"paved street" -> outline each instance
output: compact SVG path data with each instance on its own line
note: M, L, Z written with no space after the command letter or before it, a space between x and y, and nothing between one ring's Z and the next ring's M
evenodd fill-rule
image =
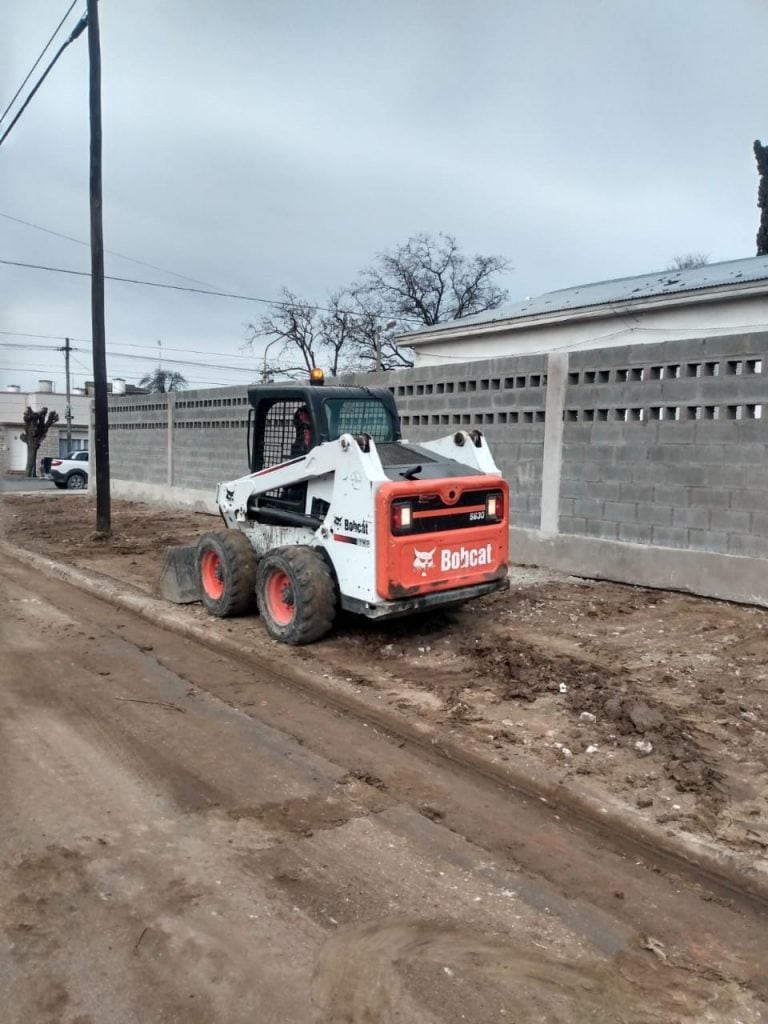
M0 605L0 749L4 794L0 807L0 977L4 1019L15 1024L153 1022L252 1024L499 1021L614 1022L757 1022L765 1019L765 920L754 909L602 845L599 839L478 777L259 677L258 666L244 664L137 618L2 557Z
M12 474L0 476L0 492L28 492L49 491L58 493L60 489L55 487L54 483L50 480L38 478L28 478L22 475Z

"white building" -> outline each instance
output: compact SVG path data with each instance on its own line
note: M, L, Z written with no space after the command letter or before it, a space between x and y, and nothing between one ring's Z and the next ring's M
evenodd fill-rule
M27 446L21 439L24 428L23 415L28 406L37 411L44 407L59 414L59 421L52 427L38 453L38 460L45 455L55 457L67 454L66 395L53 393L51 381L38 381L38 391L30 393L22 392L12 385L0 394L0 473L11 472L23 472L26 466ZM72 449L88 448L88 432L91 398L84 395L73 394L71 398L72 426Z
M640 343L764 330L768 327L768 255L712 264L689 270L664 272L594 283L547 293L480 314L420 329L398 337L398 343L412 348L417 367L511 355Z

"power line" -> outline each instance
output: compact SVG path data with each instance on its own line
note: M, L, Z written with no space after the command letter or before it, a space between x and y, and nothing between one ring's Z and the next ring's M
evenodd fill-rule
M230 371L240 373L248 373L252 380L257 374L256 369L252 367L248 369L216 364L167 360L174 363L195 368ZM44 373L54 376L61 376L63 371L56 369L46 369L39 366L30 367L15 365L6 365L0 368L8 370L17 370L21 372L33 372ZM109 353L109 355L121 359L129 359L147 361L153 361L148 357L144 357L119 353ZM92 373L91 368L73 355L73 360L88 374ZM236 386L237 382L230 381L225 383L221 382L213 382L226 386ZM190 377L189 381L206 381L210 378L198 378ZM60 349L51 347L48 351L60 351Z
M225 364L215 364L197 361L173 359L168 359L163 355L163 363L166 363L183 366L191 366L208 368L220 370L228 370L234 372L254 374L256 370L254 366L248 367L241 367L229 366ZM148 362L157 363L157 359L152 357L114 351L111 350L107 353L110 358L124 358Z
M183 360L164 357L164 362L182 366L190 366L232 371L240 373L256 373L254 366L234 366L223 364L216 364L195 360ZM28 351L60 351L59 346L30 345L15 343L0 342L0 348L7 348L20 349ZM111 357L157 363L156 357L110 350L107 354Z
M210 351L171 347L163 345L162 352L178 352L202 355L210 355ZM219 354L228 358L239 358L252 361L256 358L261 358L261 353L242 355L238 353L220 352ZM137 343L115 342L123 347L155 351L155 346L143 345ZM74 340L84 340L82 339L71 339Z
M127 278L104 274L105 280L157 288L266 304L272 306L288 306L293 305L285 300L277 300L229 292L188 287L166 283ZM0 259L0 264L23 268L82 277L91 277L90 272L4 259ZM331 313L336 312L354 316L362 316L360 312L342 309L337 310L306 302L301 302L294 304L305 309ZM399 319L422 323L415 318L399 316ZM388 314L369 314L383 321Z
M129 256L112 250L105 249L105 253L118 258L185 280L210 288L215 288L207 282L199 280ZM45 233L89 248L90 242L53 230L13 216L0 211L0 217Z
M27 351L58 351L58 346L37 345L25 343L18 343L0 342L0 348L8 348L21 349Z
M6 130L0 138L0 147L12 130L22 115L36 93L66 48L79 37L86 27L88 18L84 15L61 46L31 91Z
M6 331L0 330L0 336L25 337L46 340L65 340L65 336L56 336ZM0 348L7 347L35 350L39 349L52 350L58 350L58 346L40 346L17 343L6 343L0 342ZM175 352L207 356L211 354L209 351L184 348L169 347L163 346L163 352ZM238 358L252 361L262 357L260 353L245 355L229 352L218 353L227 358ZM120 341L115 343L125 348L136 348L148 351L156 351L155 346ZM91 346L91 340L86 338L78 338L68 334L70 341L75 341ZM133 354L125 354L130 358L134 358ZM115 354L110 351L108 354Z
M15 372L45 373L46 377L42 379L65 377L64 370L41 370L40 367L31 367L12 365L0 365L0 370L4 371ZM203 378L189 377L186 381L191 384L198 384L210 386L231 387L243 386L231 381L225 382L211 379L207 377ZM79 363L87 375L93 372L83 364ZM61 393L55 392L54 394L62 395Z
M284 302L245 295L214 290L207 290L151 281L132 279L110 275L105 275L105 279L117 282L178 291L255 302L271 305L284 305ZM0 259L0 264L15 266L23 268L90 278L90 272L28 263L10 260ZM307 308L330 312L330 310L323 307L306 304Z
M52 42L76 4L78 0L73 0L70 6L52 34L14 95L0 116L0 124L1 124L29 79L35 70L50 46Z
M239 373L253 374L257 371L254 366L233 366L225 364L212 363L195 360L185 360L164 358L165 363L187 367L195 367L218 370L224 370ZM108 351L108 356L112 358L157 363L154 357L116 351ZM42 351L57 352L61 350L58 346L35 346L17 345L6 343L0 343L0 349L10 348L28 351ZM79 349L72 349L73 352Z
M231 382L211 381L209 377L202 378L190 377L184 379L190 384L213 384L224 387L241 386L238 382ZM86 372L86 377L92 373L91 368L87 366L80 360L73 357L73 360ZM112 374L113 379L121 374ZM60 376L62 371L56 371Z
M0 335L18 337L26 337L42 339L57 340L65 341L65 336L57 336L29 333L5 331L0 330ZM69 334L70 340L79 341L88 341L90 344L90 339L85 339L75 338Z

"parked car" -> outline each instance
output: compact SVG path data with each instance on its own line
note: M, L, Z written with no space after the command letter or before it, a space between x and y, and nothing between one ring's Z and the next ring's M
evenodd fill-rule
M51 459L50 476L57 488L78 489L84 489L88 486L89 470L89 455L87 450L72 452L69 457L64 459Z

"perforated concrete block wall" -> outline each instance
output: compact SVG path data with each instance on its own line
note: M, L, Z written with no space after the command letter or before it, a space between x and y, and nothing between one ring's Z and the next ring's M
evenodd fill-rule
M571 353L568 369L560 498L560 531L619 541L768 558L768 334L753 334Z
M218 482L235 479L249 472L247 453L247 423L249 407L246 388L238 387L203 391L179 393L175 398L173 413L173 449L172 464L173 486L194 489L212 488Z
M167 396L162 395L110 397L109 406L110 474L114 479L161 484L167 482L167 455L168 435Z
M768 591L768 573L760 570L768 555L768 331L748 334L510 358L341 377L339 382L390 388L400 409L403 437L416 443L461 429L482 429L511 488L512 527L518 530L514 548L520 559L617 579L687 587L701 593L740 598L740 579L751 574L742 589L749 599ZM115 478L211 493L216 483L248 472L245 445L248 405L245 387L182 392L172 399L170 440L167 396L115 399L110 402L112 469ZM682 560L671 576L668 570L671 554Z
M359 374L340 377L342 383L388 387L394 395L400 412L403 437L416 443L439 437L457 430L481 429L486 436L497 463L510 486L510 505L515 524L533 529L539 526L547 376L546 356L536 355L441 366L408 369L388 374Z

